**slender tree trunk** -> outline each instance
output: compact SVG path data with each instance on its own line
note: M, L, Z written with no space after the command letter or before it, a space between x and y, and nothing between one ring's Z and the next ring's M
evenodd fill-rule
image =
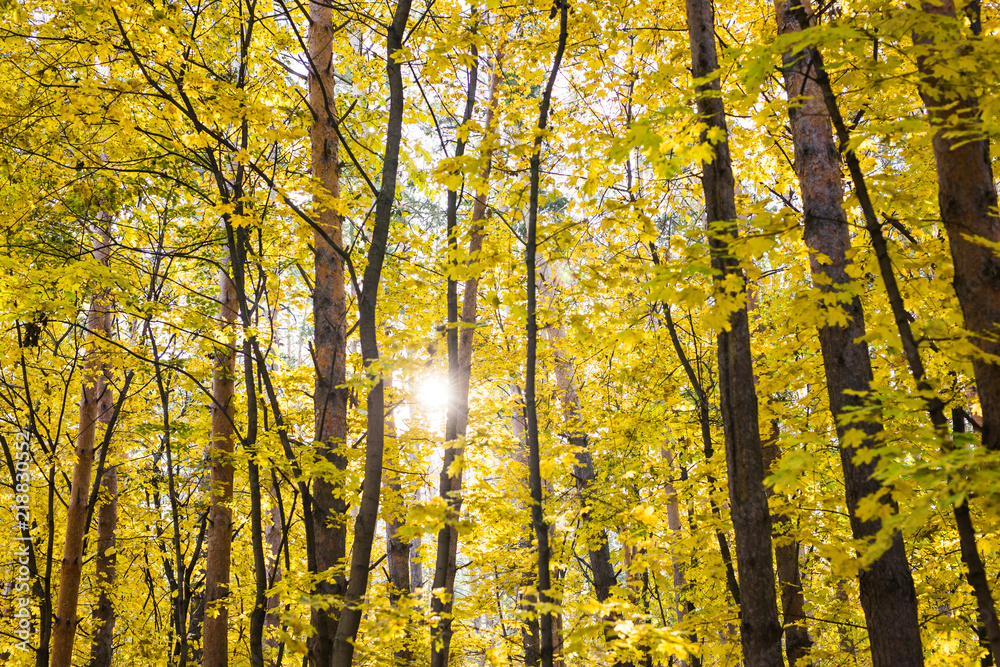
M682 526L680 511L680 504L673 478L674 458L674 451L665 446L661 450L661 455L669 473L664 484L664 490L667 496L667 513L668 529L672 535L680 537ZM671 562L675 612L679 623L683 620L688 610L683 598L687 584L682 562L675 551L675 547L671 547Z
M932 50L931 55L918 58L918 66L923 77L920 93L930 119L938 181L939 206L954 263L954 286L967 328L972 333L974 345L995 360L1000 354L1000 262L994 249L984 243L1000 243L1000 219L997 215L997 193L992 171L988 142L981 123L978 100L935 75L935 64L954 56L947 50L955 44ZM1000 451L1000 365L977 354L972 361L982 412L982 442L989 451ZM947 25L948 20L956 17L954 0L945 0L937 3L923 2L923 12L939 17L940 33L961 40L957 24ZM914 41L933 47L933 38L917 35ZM978 26L978 4L973 18L973 30ZM966 77L960 77L959 87L967 84Z
M857 453L877 446L882 429L879 421L850 420L850 411L863 408L874 377L868 348L863 339L866 324L859 296L843 296L850 284L848 252L851 246L848 222L843 206L843 186L840 160L821 89L808 73L813 66L806 52L785 55L784 82L790 101L801 97L801 101L788 107L804 213L805 240L808 247L814 285L829 298L824 308L834 314L829 321L847 324L825 324L818 329L829 399L838 434L847 505L854 539L873 540L881 528L881 520L861 521L857 515L858 502L884 490L874 473L880 459L871 456L868 463L854 464ZM920 665L923 661L920 639L916 595L901 534L896 531L889 549L858 576L861 600L865 613L875 667L894 665ZM779 33L799 31L798 19L791 14L788 0L775 3Z
M540 469L540 453L535 386L537 342L536 281L537 226L539 199L542 142L547 125L552 92L566 46L568 29L568 0L562 0L555 5L559 10L560 22L558 44L548 81L540 103L539 119L530 162L530 189L526 249L527 289L527 347L525 401L526 431L529 453L529 484L532 504L531 513L537 548L539 603L547 605L552 602L549 592L551 586L550 565L549 528L544 518L543 499L543 482ZM541 667L553 667L552 612L544 607L539 616L540 656Z
M110 336L111 304L107 289L98 289L92 297L87 323L91 338L86 357L80 406L80 418L76 449L76 458L67 513L67 524L52 642L51 667L71 667L77 620L77 613L83 561L83 544L90 506L91 479L97 426L103 407L112 403L104 397L111 392L105 380L105 351L97 341ZM95 260L108 266L111 239L109 231L110 218L102 214L101 219L105 227L95 235L93 254Z
M569 440L576 450L573 473L581 507L581 521L584 533L587 537L586 545L595 595L599 602L605 602L611 597L611 588L617 584L617 578L611 558L607 531L594 522L591 512L593 506L597 479L587 434L581 427L581 406L574 382L575 368L572 361L565 356L562 343L566 333L555 323L545 327L544 332L552 347L555 357L554 369ZM555 292L551 285L553 278L546 266L539 270L541 281L538 289L547 306L552 306L555 298ZM605 617L605 639L610 642L617 636L614 629L617 616L613 614ZM616 661L617 667L626 667L632 663L626 661Z
M462 460L468 412L468 396L471 368L471 348L467 352L467 360L462 358L459 343L457 280L449 276L446 291L448 324L446 332L449 386L445 432L445 443L439 489L440 496L449 509L444 528L439 531L431 603L432 613L436 619L431 632L431 667L444 667L448 664L452 629L452 612L456 571L458 538L457 523L461 512ZM452 187L447 193L446 228L446 245L450 264L456 265L458 223L458 191ZM474 45L472 51L472 65L469 70L465 107L460 127L468 128L474 109L478 80L478 53ZM464 155L466 143L457 129L456 159ZM475 318L475 303L473 303L473 323Z
M536 582L530 571L526 569L522 572L520 586L523 591L518 596L518 606L520 613L526 619L520 630L524 667L538 667L540 659L540 650L539 627L537 609L537 596L525 590L533 587ZM512 416L512 434L518 442L518 448L514 456L516 462L525 468L529 468L529 459L526 432L526 424L520 387L512 385L512 392L519 398ZM530 538L522 537L517 546L518 554L530 551L532 547Z
M804 599L799 564L799 542L782 534L787 532L789 517L783 514L777 514L772 517L775 541L775 558L785 638L785 650L789 667L808 667L812 664L809 657L813 643L805 624ZM764 447L765 469L770 475L780 455L780 448L777 443L778 429L775 421L772 436ZM767 490L769 499L773 494L773 489L769 486Z
M98 603L93 613L94 619L98 628L92 641L90 667L110 667L112 658L115 615L112 598L115 585L116 565L116 533L118 514L118 484L117 465L112 465L103 473L101 484L103 498L98 510L98 534L96 544L96 580L100 587ZM113 403L110 388L102 396L99 406L99 421L108 429L113 407Z
M279 491L277 485L272 482L271 495L274 500L269 512L270 516L270 521L264 532L268 548L270 563L268 575L268 588L272 588L282 579L281 557L286 529L281 506L277 500ZM270 667L277 667L279 653L282 649L282 644L273 636L281 626L280 609L280 595L276 592L268 597L265 619L265 633L264 645L268 650L268 663Z
M389 442L386 462L389 472L385 484L386 489L384 514L386 527L386 557L389 582L389 599L392 606L397 608L402 607L401 613L407 614L411 613L405 601L411 593L410 570L410 543L398 535L399 531L405 522L405 504L403 500L403 491L398 470L401 464L400 447L398 443L393 413L391 409L386 418L386 438ZM413 664L412 646L414 630L412 620L407 620L404 638L397 645L394 651L395 664L401 667L408 667ZM391 376L387 374L383 379L383 383L387 390L391 388Z
M412 593L423 587L424 581L423 564L419 559L421 547L423 543L421 536L416 536L410 543L410 571L409 575L410 581L410 592ZM415 492L415 503L421 502L423 497L423 491L421 487L418 487Z
M100 588L98 603L93 613L97 629L92 641L90 667L111 667L115 621L115 612L112 600L116 582L116 534L118 515L118 482L117 465L110 465L105 470L100 483L102 495L98 509L98 532L96 544L96 580ZM98 421L105 431L112 427L112 419L114 412L114 402L110 385L110 374L105 370L105 390L100 397L98 405ZM105 329L101 331L103 336L111 337L111 316L110 308L103 322ZM110 245L109 216L101 216L106 228L102 232Z
M444 454L440 482L440 496L448 503L450 516L446 526L439 531L432 599L432 613L439 618L432 630L431 663L433 667L444 667L448 664L452 631L451 620L456 572L458 536L456 525L461 509L462 469L452 470L453 464L464 456L464 442L467 431L473 347L478 301L478 275L472 273L465 281L459 324L456 281L448 280L448 317L449 395ZM486 148L486 163L480 176L484 184L474 197L470 232L468 270L477 262L483 243L483 227L491 168L492 148ZM498 89L501 82L498 56L491 82L489 104L485 118L483 143L491 143ZM453 253L457 237L457 192L451 189L448 194L448 249ZM463 125L470 122L474 105L478 67L472 67L470 74ZM464 154L465 142L460 139L456 148L456 157Z
M719 332L718 340L720 403L725 437L731 512L736 538L737 567L739 574L741 640L744 659L748 667L776 667L783 664L781 640L782 631L778 616L773 566L770 517L763 483L764 475L746 304L729 315L730 330ZM730 243L736 236L735 186L727 140L713 144L714 159L702 165L702 178L713 265L717 273L717 290L726 278L737 278L741 298L745 292L745 278L737 260L731 256ZM698 80L718 73L714 19L711 0L687 0L686 5L692 57L692 74ZM725 114L718 78L698 87L698 112L709 127L727 136ZM707 142L707 132L703 132L702 141Z
M410 11L411 0L398 0L387 33L386 64L390 96L381 184L376 202L374 223L363 280L363 290L359 297L359 326L362 355L367 372L374 385L368 394L366 448L361 502L355 524L349 577L336 635L333 654L333 667L351 667L356 639L362 613L360 606L367 589L372 546L377 525L384 451L384 388L379 363L377 307L379 285L388 242L389 230L395 199L404 106L404 94L401 65L398 59Z
M967 579L975 594L980 620L988 649L994 663L1000 655L1000 630L990 589L988 576L977 547L976 535L967 498L956 505L953 511L960 540L960 551L962 560L966 567ZM965 420L963 414L953 411L953 430L957 433L965 433Z
M223 268L220 272L219 320L222 338L216 350L213 371L212 394L212 431L211 438L212 482L206 556L206 582L202 661L203 667L227 667L229 658L228 639L228 603L231 559L232 511L230 504L232 500L234 469L231 459L234 448L234 380L236 349L233 341L237 310L236 288Z
M705 462L710 462L714 455L714 446L712 438L712 429L709 400L700 378L683 347L670 311L669 303L663 302L662 306L664 318L672 345L697 398L699 426ZM721 529L716 528L715 534L726 573L727 588L736 605L740 606L740 593L727 537ZM712 496L716 488L716 479L710 473L705 476L709 486L709 502L713 516L721 520L721 511ZM654 264L659 266L660 260L655 244L650 243L650 247ZM695 360L700 366L700 360Z
M312 174L324 190L323 196L314 198L315 220L321 230L314 233L314 258L315 280L313 296L315 386L314 395L314 434L319 454L341 471L346 469L347 461L343 451L347 430L346 352L346 305L344 261L337 251L342 244L342 220L325 199L340 197L339 168L339 151L334 104L335 77L332 56L332 42L335 30L330 3L313 0L309 3L310 21L308 41L310 67L309 78L309 103L314 117L310 132ZM347 505L338 483L320 475L313 482L313 522L317 574L335 569L334 580L318 582L316 593L329 598L329 606L313 606L311 613L315 634L311 639L310 656L314 667L328 667L331 659L338 621L339 603L336 599L344 594L346 581L341 570L346 552ZM331 246L328 239L337 244L337 248Z

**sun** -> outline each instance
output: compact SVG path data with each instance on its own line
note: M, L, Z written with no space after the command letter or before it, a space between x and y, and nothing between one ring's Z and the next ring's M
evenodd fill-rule
M438 376L431 376L421 380L417 387L416 396L419 403L426 410L433 412L446 411L448 400L448 383L445 378Z

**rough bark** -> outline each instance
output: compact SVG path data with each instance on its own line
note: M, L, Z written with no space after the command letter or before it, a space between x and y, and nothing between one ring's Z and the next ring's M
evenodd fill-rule
M934 75L935 63L950 57L946 47L935 48L932 36L915 35L915 42L930 47L930 54L917 58L922 77L920 94L926 108L933 135L933 147L938 179L938 201L954 264L954 286L967 328L971 332L973 343L992 360L977 355L972 361L982 412L982 442L989 451L1000 451L1000 365L994 361L1000 354L1000 263L995 250L981 243L1000 243L1000 219L997 215L997 193L992 171L988 143L981 124L978 100L953 84ZM944 0L937 3L923 2L923 11L937 18L933 22L941 35L950 35L960 42L954 0ZM973 29L978 25L978 5L973 20ZM957 86L968 86L963 76Z
M865 319L859 296L852 294L848 255L851 245L848 221L843 205L843 185L840 159L821 89L808 74L813 65L807 52L785 54L784 81L790 101L789 114L794 147L795 163L804 208L804 238L809 251L814 286L823 293L825 312L838 314L818 329L830 405L838 434L847 505L854 539L873 540L881 528L880 519L862 521L857 515L858 502L883 491L883 485L874 475L879 458L873 456L868 463L854 463L858 452L877 447L882 427L878 419L850 419L850 411L863 409L874 378L867 344L861 339L865 334ZM875 665L922 665L916 594L901 535L896 531L889 549L859 575L859 587ZM790 13L788 0L775 3L779 34L800 30L798 19ZM846 325L833 324L846 316ZM847 444L862 436L856 447Z
M815 77L838 138L839 148L846 162L875 252L883 282L911 374L918 391L923 394L928 413L939 440L944 448L952 447L942 400L937 397L929 384L917 342L910 325L910 316L905 307L888 252L888 245L879 223L859 160L850 145L850 132L841 114L820 53L811 47L808 54L814 65ZM991 645L1000 646L1000 626L997 626L995 609L987 579L976 574L982 567L982 561L975 543L975 532L967 516L963 515L961 505L952 508L957 527L964 543L963 553L970 585L974 588L978 602L987 606L980 611L985 622L993 621L990 641ZM802 6L792 8L801 27L807 26L810 20ZM889 646L876 664L893 664L895 657L890 651L900 647ZM917 652L912 648L903 648L908 651Z
M547 124L553 88L566 46L568 29L568 0L556 3L560 19L558 44L546 86L540 102L539 117L530 163L530 188L525 263L527 274L526 374L525 395L526 435L528 446L532 523L537 544L537 576L539 602L546 605L552 602L549 593L551 587L549 529L544 517L543 502L543 481L541 476L537 409L535 394L535 384L538 324L536 308L537 238L542 143ZM554 645L552 634L553 614L547 608L539 614L539 647L541 667L553 667Z
M85 361L74 469L67 511L67 527L60 573L60 583L52 637L51 667L70 667L72 662L83 559L83 546L90 506L91 480L97 426L103 406L111 404L110 398L104 396L111 393L105 379L104 351L97 341L110 335L111 303L107 289L97 289L93 295L88 313L87 324L91 338ZM109 260L110 234L107 229L110 219L102 214L101 218L105 228L98 231L94 239L93 255L95 260L107 266Z
M310 22L308 44L310 64L309 81L309 103L314 117L310 130L311 162L312 174L324 192L314 198L314 218L319 230L314 231L314 262L315 278L313 298L315 386L314 391L314 434L318 453L340 471L346 470L347 461L342 451L347 431L347 390L343 387L346 377L346 306L344 260L328 240L342 246L342 221L327 199L340 197L339 168L339 145L335 125L334 90L335 82L331 47L335 30L330 3L315 1L309 3ZM327 607L313 606L311 613L315 634L311 640L310 655L314 667L327 667L331 659L338 621L339 601L345 590L345 579L341 570L346 552L347 508L338 478L319 477L314 480L312 492L316 567L318 573L336 571L331 581L320 581L315 592L324 598L333 598Z
M377 310L378 290L388 242L389 230L395 199L404 106L404 94L401 65L398 59L410 11L411 0L398 0L387 33L386 64L390 95L385 148L380 188L376 201L374 222L368 254L368 262L363 275L363 290L359 297L359 324L361 349L365 367L374 384L367 397L367 427L363 485L360 505L355 524L349 576L333 649L333 667L350 667L353 659L354 645L363 612L359 607L367 590L372 545L377 525L384 451L384 388L378 363L379 359Z
M740 623L744 661L750 667L776 667L783 664L781 640L782 631L778 616L771 542L771 524L763 482L764 474L753 373L747 312L745 304L729 315L730 330L718 333L718 348L720 400L725 440L731 511L735 534L741 608ZM723 139L713 145L713 161L702 164L702 179L713 266L717 274L719 290L724 279L734 277L740 286L740 298L745 292L745 278L737 260L731 256L729 245L736 235L735 185L727 140ZM687 0L686 5L692 60L692 75L699 80L718 73L714 18L711 0ZM718 78L698 85L698 112L709 128L720 130L725 138L727 129ZM708 141L703 131L702 142Z
M218 343L214 357L212 386L211 481L209 520L207 535L205 605L204 610L202 660L203 667L227 667L229 658L228 641L228 603L231 561L232 511L230 504L232 500L234 471L231 459L234 448L234 411L233 398L235 390L234 378L236 350L233 331L237 316L237 300L236 289L226 271L220 269L219 322L222 339Z

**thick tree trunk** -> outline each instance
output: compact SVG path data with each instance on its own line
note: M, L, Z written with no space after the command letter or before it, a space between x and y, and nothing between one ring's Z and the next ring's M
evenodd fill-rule
M745 662L748 667L776 667L782 665L782 631L778 616L773 566L770 517L763 483L764 473L752 363L747 312L745 304L729 316L730 330L718 333L718 346L720 400L726 448L731 513L736 537L737 566L739 577L741 640ZM713 264L717 274L717 289L722 289L723 280L736 278L743 299L745 279L737 260L732 257L729 244L736 236L735 186L727 140L713 144L714 160L702 164L702 179ZM699 80L718 72L713 10L711 0L687 0L686 5L692 57L692 75ZM726 121L718 78L698 87L698 112L709 127L727 136ZM703 131L702 141L707 142L707 133Z
M313 0L309 3L310 21L308 43L310 64L309 81L309 101L314 117L310 132L312 174L324 190L323 196L314 198L315 220L321 230L314 233L314 258L315 280L313 296L315 386L314 395L314 436L319 454L339 470L346 469L347 461L342 449L347 433L347 390L343 387L346 377L346 306L344 261L329 241L342 245L342 220L325 199L340 197L339 168L339 144L335 126L334 93L335 82L332 55L332 41L335 30L330 3ZM323 596L343 596L345 589L345 579L341 570L346 552L347 506L336 482L324 477L314 479L312 493L316 567L318 573L336 570L333 580L318 583L316 592ZM311 639L310 656L314 667L328 667L332 654L339 614L339 602L333 598L327 607L314 606L311 613L315 634Z
M237 318L237 301L236 288L223 268L220 272L219 321L222 338L216 350L213 370L212 393L212 426L211 441L212 481L206 555L206 579L202 661L203 667L227 667L229 658L228 637L228 602L231 563L232 511L230 504L232 500L234 469L231 459L234 448L234 378L236 349L234 341L234 324Z
M91 480L97 426L103 407L111 405L109 388L105 380L105 364L103 358L106 352L97 341L110 335L111 306L108 291L100 288L93 296L88 314L87 326L91 333L90 347L86 355L76 449L76 457L67 512L67 524L52 642L51 667L71 667L72 661L83 560L83 544L90 506ZM101 221L106 226L95 234L93 256L99 262L108 265L111 239L107 226L111 222L107 216L101 215Z
M982 127L977 99L951 87L951 83L934 76L935 64L951 56L937 49L930 56L918 58L918 65L923 77L920 93L927 110L933 134L933 146L937 170L940 213L948 238L954 265L954 286L967 328L972 334L975 345L995 360L1000 354L1000 262L994 249L983 244L1000 242L1000 219L997 215L998 198L989 155L989 144ZM982 443L991 451L1000 451L1000 365L977 355L972 362L982 410ZM929 14L942 17L940 34L950 34L960 40L957 25L945 26L945 21L955 18L955 0L944 0L937 3L923 2L923 10ZM917 35L914 39L919 43L933 46L932 39ZM960 77L959 86L966 86L965 77ZM978 10L972 26L978 23Z
M857 453L877 446L882 428L878 420L845 422L850 411L863 407L874 377L868 348L864 341L865 323L860 298L843 294L850 284L848 252L851 246L848 222L843 206L841 163L822 93L814 79L806 75L812 66L808 54L803 52L785 55L784 84L790 100L802 99L789 109L797 172L804 209L804 237L809 250L814 285L827 296L826 311L837 314L830 320L847 322L842 326L830 323L820 327L819 334L831 410L838 433L847 504L854 539L873 540L882 525L878 519L862 521L857 517L858 502L883 490L882 483L873 475L879 459L873 456L868 463L854 464ZM875 667L894 665L919 665L923 663L915 591L901 535L897 531L888 550L868 568L859 573L860 595L866 618ZM800 30L798 19L790 13L788 0L775 3L779 33Z
M730 315L731 331L719 333L720 408L722 413L729 473L729 488L741 582L734 594L741 607L741 640L747 665L781 665L781 629L777 619L771 556L770 521L763 484L764 476L746 308L741 308ZM736 275L742 285L744 278L737 262L730 257L729 242L736 237L734 184L727 143L716 144L714 162L703 165L703 183L713 256L713 264L722 276ZM714 21L709 3L688 2L688 15L692 49L693 75L704 78L718 68L714 42ZM702 96L699 100L699 110L711 126L726 131L722 98ZM703 88L718 91L720 86L714 81Z
M401 64L398 58L410 12L411 0L398 0L387 32L386 65L390 95L385 150L380 188L376 201L374 222L363 280L363 290L359 297L359 325L362 356L370 378L374 383L367 400L367 427L363 485L360 505L355 524L349 576L333 649L333 667L351 667L356 639L362 613L360 606L367 590L372 546L377 525L384 452L385 407L383 382L377 365L379 360L377 311L379 285L388 242L389 231L395 200L404 107L404 93Z

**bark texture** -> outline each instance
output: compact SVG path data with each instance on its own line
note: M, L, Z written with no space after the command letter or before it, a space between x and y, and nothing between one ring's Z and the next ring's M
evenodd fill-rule
M347 390L343 387L346 377L346 305L344 261L337 251L342 244L342 220L325 199L340 197L339 168L339 150L334 103L335 78L332 57L332 39L335 32L331 4L313 0L309 5L310 21L308 43L310 63L309 84L309 103L314 116L310 132L312 175L323 188L323 195L315 198L315 221L319 229L314 232L314 262L315 280L313 296L315 387L314 392L314 436L320 454L340 472L346 469L347 461L342 451L347 431ZM346 552L346 530L347 510L339 479L319 477L314 480L312 492L316 569L318 573L336 571L332 580L318 583L316 593L323 597L335 599L326 607L314 606L311 613L316 632L311 640L310 655L315 667L327 667L331 658L338 620L339 604L336 599L345 593L345 579L341 570Z
M359 297L359 326L362 355L369 378L375 382L367 398L367 427L363 485L360 504L355 524L349 576L333 649L333 667L352 667L354 646L362 614L360 607L367 589L372 547L377 525L384 455L385 409L384 390L379 363L377 305L379 285L387 247L390 226L395 200L404 103L402 68L399 57L411 6L411 0L398 0L387 32L386 65L390 96L381 184L376 201L374 222L368 253L368 262L363 275L363 290Z
M747 311L745 303L729 315L730 330L718 333L718 348L720 400L725 440L731 512L736 539L736 551L739 580L741 640L744 660L748 667L776 667L783 665L781 640L782 630L778 615L773 566L770 517L763 483L764 471L758 420L758 408L754 382ZM722 139L713 145L715 159L702 165L702 179L713 264L720 282L733 275L740 285L740 298L745 292L743 272L729 250L729 243L736 235L735 185L727 140ZM686 4L692 61L692 75L699 80L718 73L714 18L711 0L687 0ZM699 114L709 127L728 134L718 78L697 86ZM702 142L708 141L703 131Z
M864 393L870 392L873 374L868 346L861 338L865 335L865 319L860 299L852 288L847 255L851 247L848 219L844 210L840 155L835 142L821 88L808 73L813 66L808 51L785 55L784 80L790 102L800 98L789 109L795 159L804 212L804 236L809 252L814 285L823 293L823 306L828 323L818 328L829 399L838 434L847 506L854 538L873 541L881 527L881 520L862 521L857 515L858 502L885 490L873 473L880 459L874 457L867 463L854 464L857 453L877 446L883 428L877 418L851 419L850 411L865 408ZM894 665L919 665L923 663L915 590L901 534L896 532L889 549L858 575L861 602L864 609L875 667ZM799 20L791 13L788 0L775 3L779 34L800 30ZM848 445L860 434L857 447ZM845 325L835 324L846 318Z
M104 351L97 341L110 335L111 325L111 308L109 291L99 288L92 297L87 319L87 327L92 333L84 367L79 424L75 453L76 457L67 512L66 534L60 573L60 582L52 638L51 667L70 667L72 663L83 558L83 545L90 506L91 481L97 426L104 406L111 406L110 391L105 379ZM101 215L104 229L98 230L94 239L93 257L100 263L108 265L111 238L107 228L111 218Z
M997 193L990 162L989 145L981 126L978 100L959 87L967 84L964 77L958 77L958 85L934 76L935 63L950 57L949 47L935 48L931 37L916 35L914 40L931 48L929 55L917 59L922 76L921 95L930 120L938 181L939 206L954 264L954 286L963 314L966 328L972 333L975 346L995 360L1000 354L1000 260L994 250L980 242L1000 243L1000 219L997 215ZM1000 365L981 356L973 359L973 368L982 409L982 443L991 451L1000 451ZM954 0L944 0L938 3L923 2L923 11L936 18L933 22L939 35L951 35L960 43ZM978 22L978 9L973 21L974 30Z
M232 526L232 502L234 470L231 459L234 448L234 380L236 349L233 339L238 307L236 289L224 268L220 273L219 322L222 338L217 345L213 368L212 392L211 481L209 520L207 535L205 602L202 661L203 667L226 667L229 661L228 638L228 598L230 579Z

